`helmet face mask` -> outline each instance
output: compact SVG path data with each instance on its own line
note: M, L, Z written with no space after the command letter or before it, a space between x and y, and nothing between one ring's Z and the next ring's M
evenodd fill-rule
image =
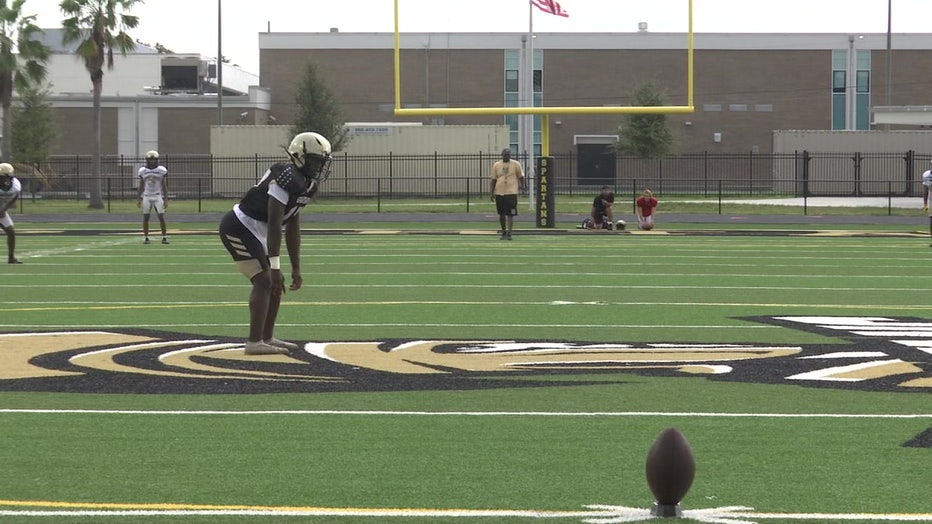
M329 177L332 151L330 142L320 134L313 132L304 132L295 136L287 148L289 156L294 164L311 179L322 183Z
M320 182L327 180L331 171L331 163L332 159L329 156L325 158L315 155L306 155L304 161L305 166L309 177Z

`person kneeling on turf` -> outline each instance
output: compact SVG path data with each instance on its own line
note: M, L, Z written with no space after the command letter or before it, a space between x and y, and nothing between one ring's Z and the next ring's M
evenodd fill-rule
M590 215L592 229L598 230L605 229L613 230L614 221L613 214L614 194L610 186L603 185L599 194L594 198Z
M649 230L653 229L654 225L655 210L659 202L653 195L651 190L648 188L643 191L642 196L636 200L637 215L639 228L643 230Z

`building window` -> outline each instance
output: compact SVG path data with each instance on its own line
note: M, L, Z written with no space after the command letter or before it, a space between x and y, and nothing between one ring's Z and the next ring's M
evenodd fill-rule
M709 112L718 112L722 111L722 105L720 104L704 104L703 106L703 110Z
M745 112L748 110L748 106L745 104L729 104L729 111L736 112Z
M523 95L520 91L522 71L521 66L521 50L512 49L505 50L504 61L504 107L519 107L523 102ZM532 87L533 93L531 105L535 107L543 107L543 51L535 48L533 56L533 66ZM518 115L505 115L503 121L509 127L511 146L517 152L520 148L518 142L518 125L519 119ZM538 115L533 115L532 148L536 155L540 155L542 136L542 118Z
M870 71L862 70L858 70L856 76L856 89L857 93L870 93Z
M773 105L771 104L756 104L753 109L757 112L773 112Z
M505 71L505 82L504 91L507 93L515 93L519 91L519 79L518 70L512 70L510 69Z
M844 93L832 94L832 130L842 130L846 128L846 97Z
M846 85L846 71L842 70L833 70L832 87L832 93L845 93Z

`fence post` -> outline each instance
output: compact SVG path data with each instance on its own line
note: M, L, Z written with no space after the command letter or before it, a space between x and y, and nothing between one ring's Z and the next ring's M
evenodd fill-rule
M722 213L723 195L722 182L721 178L717 180L718 190L718 214L721 215Z
M637 212L637 206L636 202L637 198L638 190L637 191L638 186L636 178L632 178L632 186L631 190L632 200L632 211L636 216Z
M663 183L664 163L662 158L657 160L659 164L658 169L659 179L658 183L659 188L659 194L663 196Z
M470 178L467 174L465 178L466 190L466 213L470 213Z
M107 191L107 212L110 213L111 211L111 183L112 177L107 177L107 181L106 185Z
M345 199L348 194L348 175L349 171L347 163L347 156L345 152L343 152L343 166L344 164L343 171L344 189L343 194Z
M197 191L198 209L198 213L202 213L202 178L198 176L197 183Z
M888 180L887 182L888 188L887 194L888 196L888 216L892 216L892 182Z
M861 164L863 159L861 152L856 152L852 159L854 162L854 196L862 196L861 185L860 187L861 179Z
M908 150L904 158L905 162L905 179L907 188L906 192L906 196L914 196L913 189L913 177L915 161L915 150Z
M381 211L381 177L377 177L377 212L380 213Z
M77 154L75 154L75 169L74 178L75 196L75 200L81 200L80 192L81 184L81 171L80 156Z
M807 215L807 209L809 189L809 163L811 158L808 150L804 150L803 153L803 209L804 215Z

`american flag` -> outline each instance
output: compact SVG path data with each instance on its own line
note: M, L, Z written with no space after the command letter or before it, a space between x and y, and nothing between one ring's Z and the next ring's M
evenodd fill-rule
M556 0L531 0L532 4L541 10L547 13L563 17L569 17L569 15L560 5Z

